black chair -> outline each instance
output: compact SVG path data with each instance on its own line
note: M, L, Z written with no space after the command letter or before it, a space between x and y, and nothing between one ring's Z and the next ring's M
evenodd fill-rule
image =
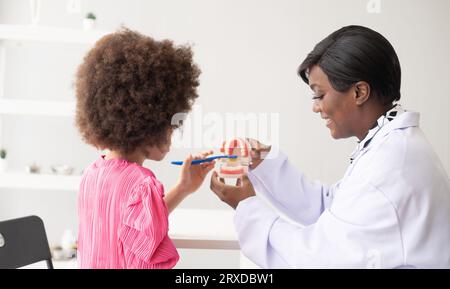
M28 216L21 218L13 219L4 221L0 221L0 268L17 268L45 260L49 269L53 269L53 264L51 258L51 254L43 222L38 216Z

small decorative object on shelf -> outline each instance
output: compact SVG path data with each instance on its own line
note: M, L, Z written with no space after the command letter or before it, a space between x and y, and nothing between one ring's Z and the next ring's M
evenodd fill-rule
M51 251L53 260L57 261L64 260L68 260L76 257L77 246L77 242L76 237L72 231L73 230L67 229L65 229L63 234L61 238L61 242L62 243L51 246Z
M26 167L26 171L29 173L35 174L39 174L41 170L40 166L39 166L35 163L32 164L27 166Z
M77 242L76 237L72 231L73 230L67 229L66 229L61 239L61 246L67 258L73 258L76 256L77 246Z
M95 28L96 19L96 15L94 13L90 12L89 12L83 20L83 28L86 30L91 30Z
M0 149L0 171L3 172L6 170L7 166L7 159L6 161L7 152L4 148Z
M65 259L64 252L61 246L57 245L54 245L50 247L52 258L54 260L61 260Z
M52 258L55 261L64 261L72 259L76 257L76 247L69 249L64 249L59 245L54 245L50 247Z
M55 165L51 166L51 169L54 174L63 175L70 175L73 173L74 169L74 168L68 165Z

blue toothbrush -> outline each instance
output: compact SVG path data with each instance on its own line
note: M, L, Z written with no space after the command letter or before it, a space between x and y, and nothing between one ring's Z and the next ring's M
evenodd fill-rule
M221 158L226 158L235 159L239 156L235 155L217 155L219 156L214 156L203 159L201 159L193 160L191 164L193 165L202 164L200 163L210 162L213 160ZM183 161L172 161L171 164L176 165L183 165Z

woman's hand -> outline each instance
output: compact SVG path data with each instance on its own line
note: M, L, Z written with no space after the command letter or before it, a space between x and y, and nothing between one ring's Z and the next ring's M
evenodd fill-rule
M250 143L251 147L251 151L250 153L251 157L251 161L250 166L249 164L250 169L255 169L264 159L267 154L271 150L271 146L266 145L261 143L257 140L249 138L245 139Z
M211 179L210 188L221 200L229 205L235 210L240 201L245 199L256 195L253 186L249 180L247 176L244 175L241 181L240 177L237 181L236 186L226 185L223 178L219 178L217 173L213 172Z
M206 176L214 167L215 163L214 161L206 163L195 165L191 165L191 162L196 159L203 159L214 152L210 150L194 156L188 156L184 162L181 169L181 173L180 178L176 186L179 190L181 192L187 195L192 193L196 191L200 187L204 180Z

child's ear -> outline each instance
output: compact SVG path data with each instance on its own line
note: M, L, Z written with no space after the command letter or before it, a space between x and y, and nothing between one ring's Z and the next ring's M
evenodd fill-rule
M370 90L371 92L370 86L367 82L363 81L362 81L355 83L355 101L356 105L360 106L362 105L369 99L370 95Z

